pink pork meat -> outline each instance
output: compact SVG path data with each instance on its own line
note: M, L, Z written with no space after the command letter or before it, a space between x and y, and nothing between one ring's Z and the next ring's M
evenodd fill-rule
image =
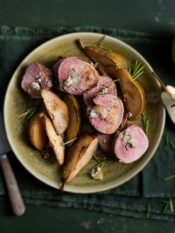
M43 65L38 63L32 63L26 68L21 84L23 90L25 91L34 98L41 98L41 94L40 93L41 89L48 89L52 88L53 84L52 79L53 81L52 73L50 69Z
M97 136L101 150L104 152L108 153L112 153L113 155L114 151L114 138L113 136L115 135L103 134L99 134L101 133L97 134Z
M142 128L141 128L137 126L134 125L130 126L125 130L120 133L115 143L114 150L114 152L119 161L123 163L131 163L137 160L145 153L147 149L149 144L148 139Z
M58 76L60 87L60 89L71 94L76 95L80 95L82 94L89 89L93 87L97 84L99 76L93 65L93 64L87 62L76 57L68 57L63 60L59 66L58 71Z
M109 94L103 94L105 95L100 95L96 96L93 100L93 101L95 105L96 106L88 107L87 112L88 110L88 115L90 122L95 129L100 132L104 134L113 134L117 129L121 123L123 118L124 111L124 107L122 101L117 97L113 95Z
M98 94L111 94L116 96L117 94L117 90L115 84L111 78L107 76L100 76L98 81L97 86L96 86L93 88L89 90L83 94L85 104L88 106L89 105L93 105L93 98Z

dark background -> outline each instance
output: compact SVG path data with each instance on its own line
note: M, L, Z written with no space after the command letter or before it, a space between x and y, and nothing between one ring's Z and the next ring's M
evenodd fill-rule
M148 32L163 33L174 33L175 23L175 4L174 0L98 0L57 0L38 0L34 1L30 0L8 0L4 1L0 0L0 24L31 26L41 26L43 27L48 26L71 25L87 25L111 27Z
M76 0L40 0L36 1L24 0L8 0L4 1L0 0L0 25L36 27L48 27L68 25L69 26L83 26L88 25L108 27L138 31L147 32L156 34L167 35L175 33L175 0L118 0L88 0L84 1ZM160 222L147 219L136 219L119 217L100 213L94 213L82 210L64 209L51 209L43 206L41 207L27 206L27 212L23 217L19 218L13 216L9 207L8 199L0 199L0 233L11 232L59 232L102 232L141 233L147 232L148 233L156 232L163 233L167 232L170 233L175 233L175 223Z

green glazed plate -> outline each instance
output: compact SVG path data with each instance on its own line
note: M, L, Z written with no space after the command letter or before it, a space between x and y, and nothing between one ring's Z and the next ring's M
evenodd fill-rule
M28 123L23 119L19 118L19 115L24 108L30 104L30 97L21 90L20 85L21 76L27 65L33 62L37 62L52 66L59 56L84 56L80 50L76 46L74 41L79 38L83 41L85 45L91 45L98 42L104 35L95 33L81 32L83 33L73 33L57 37L43 44L32 51L20 64L17 68L12 77L7 90L5 100L4 109L5 125L8 138L15 155L21 163L30 173L41 181L57 189L61 186L61 171L56 161L45 160L41 157L40 153L33 148L28 141L27 128ZM146 103L145 112L150 118L150 127L148 133L149 141L150 143L147 152L137 161L131 164L122 164L111 159L106 161L103 167L104 179L100 181L97 181L90 178L89 171L96 163L94 159L83 169L71 183L65 185L65 191L77 193L92 193L107 190L118 186L129 180L144 168L153 156L160 142L163 133L165 121L165 111L160 99L160 86L152 74L153 70L146 60L135 50L124 42L106 35L102 45L110 48L114 51L118 51L125 55L131 62L137 60L143 64L145 68L145 73L139 80L145 91L146 95Z

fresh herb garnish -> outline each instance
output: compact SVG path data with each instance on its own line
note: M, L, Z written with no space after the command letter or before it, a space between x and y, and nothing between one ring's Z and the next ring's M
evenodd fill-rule
M97 43L98 48L102 43L104 40L106 36L104 34L99 40Z
M166 142L167 146L171 146L172 149L175 150L175 142L172 142L174 141L170 139L168 134L166 134Z
M174 212L174 207L172 198L168 198L170 199L166 201L163 201L164 205L163 211L161 212L166 212L168 209L168 207L170 211L173 212Z
M173 147L171 148L175 150L175 144L171 139L170 142L169 142L171 147Z
M136 60L132 65L129 70L129 72L135 81L136 80L144 73L144 66Z
M166 143L168 147L170 143L170 141L169 136L170 135L166 134Z
M112 52L112 49L105 46L101 44L101 45L98 46L98 47L110 52Z
M18 115L18 118L26 119L27 120L31 118L37 111L41 110L42 106L42 102L40 100L36 100L38 101L33 102L30 106L26 107L23 109L21 111Z
M35 106L34 106L33 107L25 109L24 109L22 113L18 115L18 118L22 118L27 120L31 118L36 112L37 111L37 107Z
M147 204L146 209L147 210L146 213L146 217L149 218L150 218L151 212L152 211L151 206L150 204Z
M150 126L150 118L144 114L142 112L141 119L145 132L148 133L148 130Z
M105 34L102 38L100 38L96 45L98 47L111 52L112 51L111 48L109 48L105 46L102 44L105 38Z
M73 142L79 138L77 137L75 138L74 138L64 143L64 145L67 145Z
M165 181L169 181L175 179L175 174L168 176L163 179Z
M171 212L174 212L174 208L172 198L170 198L169 201L170 208Z

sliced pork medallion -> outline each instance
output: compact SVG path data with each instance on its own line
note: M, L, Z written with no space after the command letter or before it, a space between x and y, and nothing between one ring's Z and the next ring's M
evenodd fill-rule
M147 149L149 144L148 139L142 128L141 128L137 126L133 125L131 126L130 126L125 130L120 133L115 143L114 151L116 156L119 160L120 162L125 163L131 163L137 160L145 153Z
M30 95L35 98L41 98L41 94L40 93L41 89L48 89L52 88L53 84L52 79L53 79L51 70L45 66L41 64L37 63L32 63L27 67L23 76L22 82L21 85L24 91L25 91Z
M101 94L108 94L117 95L117 90L115 84L111 78L107 76L100 76L98 81L97 86L96 86L93 88L89 90L83 94L85 104L88 105L93 105L93 99L98 93Z
M80 95L87 90L95 86L97 83L99 76L93 65L93 64L87 62L76 57L68 57L63 60L59 66L58 71L58 76L60 87L60 89L64 90L64 91L74 95Z
M121 123L123 118L124 111L124 107L122 101L117 97L113 95L109 94L105 94L103 95L97 95L93 100L93 101L95 105L96 106L88 107L88 115L90 122L94 127L96 130L102 133L107 134L113 134L117 129Z
M54 65L53 64L52 71L53 73L56 78L58 78L58 69L61 63L62 61L63 63L64 58L60 57Z
M101 133L97 134L97 138L98 138L99 145L102 151L108 153L112 153L113 155L114 151L114 135L104 134L99 134Z

